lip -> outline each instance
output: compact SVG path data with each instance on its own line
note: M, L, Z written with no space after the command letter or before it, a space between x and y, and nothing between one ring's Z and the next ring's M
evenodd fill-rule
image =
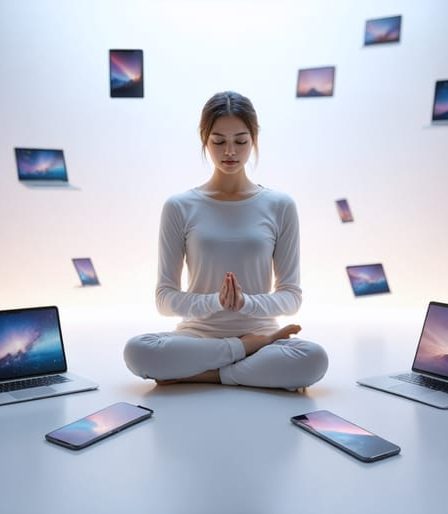
M240 161L234 160L223 160L222 162L225 164L229 165L233 165L238 163Z

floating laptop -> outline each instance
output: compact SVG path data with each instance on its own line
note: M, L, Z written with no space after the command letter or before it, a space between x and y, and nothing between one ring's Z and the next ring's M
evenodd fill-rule
M16 161L19 181L27 186L36 187L46 187L50 186L77 189L69 183L66 165L64 157L63 150L47 149L15 148Z
M61 331L58 311L57 307L43 307L0 311L0 405L13 403L89 390L97 389L98 385L90 381L67 372L67 365Z
M99 281L92 262L90 258L73 258L72 261L74 265L83 286L100 285Z
M412 367L412 372L383 376L372 377L358 380L358 384L415 400L442 409L448 409L448 304L437 302L430 302Z

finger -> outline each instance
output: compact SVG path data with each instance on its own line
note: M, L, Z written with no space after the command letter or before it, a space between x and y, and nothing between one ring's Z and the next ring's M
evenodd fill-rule
M228 286L227 296L228 300L229 308L233 308L234 303L235 299L235 293L231 277L228 277L227 280L227 288Z

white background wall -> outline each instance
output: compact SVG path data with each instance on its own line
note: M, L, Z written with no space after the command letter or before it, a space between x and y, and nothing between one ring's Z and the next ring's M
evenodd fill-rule
M304 308L319 310L322 305L355 308L424 306L430 298L448 302L448 168L448 125L430 125L435 80L448 78L448 2L441 0L316 0L312 2L279 0L159 0L72 0L0 0L0 308L54 303L61 306L144 304L152 311L156 271L158 221L164 198L206 181L211 169L202 161L197 128L201 107L213 93L231 88L252 98L261 124L259 166L248 173L258 183L290 193L297 201L301 219ZM80 190L29 189L18 182L13 147L63 148L70 179ZM110 99L108 55L109 48L143 48L145 64L145 97L141 99ZM345 265L383 262L393 294L354 299L345 271ZM331 98L295 99L295 89L298 68L336 65L335 95ZM402 43L363 48L365 19L402 14ZM91 256L103 286L94 288L81 288L70 258ZM333 201L346 196L355 215L355 224L341 224Z

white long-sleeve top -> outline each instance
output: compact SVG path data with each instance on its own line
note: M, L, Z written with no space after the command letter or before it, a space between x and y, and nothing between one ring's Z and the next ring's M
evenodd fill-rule
M201 337L224 337L239 336L249 333L268 333L279 328L275 318L279 315L292 315L299 309L302 298L300 283L299 252L299 225L295 203L288 195L264 188L248 199L237 201L224 201L214 199L195 188L169 198L164 205L161 217L159 240L158 282L156 289L156 302L159 312L164 315L183 316L183 321L177 326L177 330L192 333ZM219 291L226 272L234 272L243 289L244 305L239 312L224 310L219 301ZM188 271L188 291L181 291L181 278L184 262Z

